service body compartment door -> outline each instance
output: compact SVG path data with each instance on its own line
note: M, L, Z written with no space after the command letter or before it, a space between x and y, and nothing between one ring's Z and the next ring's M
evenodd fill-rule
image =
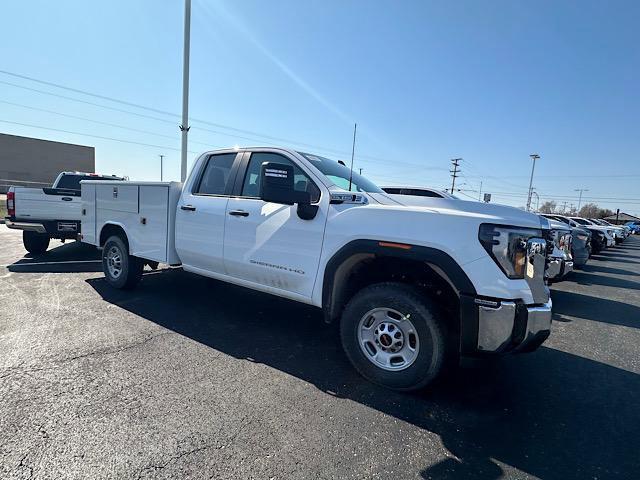
M96 184L96 198L97 208L101 210L111 210L121 212L138 213L138 185L128 185L124 182L121 184L110 183L106 184Z
M143 258L163 262L167 262L168 216L169 186L141 185L139 189L139 221L131 231L132 239L132 254Z
M81 184L81 240L86 243L94 245L97 245L95 206L96 184Z

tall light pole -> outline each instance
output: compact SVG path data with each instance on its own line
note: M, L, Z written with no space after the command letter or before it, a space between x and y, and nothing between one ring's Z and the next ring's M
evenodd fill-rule
M581 204L581 200L583 192L587 192L590 190L586 189L576 189L573 191L579 192L579 198L577 210L579 211L580 209Z
M532 184L534 173L536 160L540 158L541 157L537 154L531 154L530 156L533 161L532 169L531 173L530 182L528 193L528 197L526 209L528 212L530 209L532 193Z
M160 180L162 183L163 179L163 159L165 155L161 154L159 155L160 159Z
M184 29L183 71L183 85L182 108L182 124L180 125L181 135L181 180L183 183L186 179L187 171L187 137L189 129L188 122L188 109L189 87L189 66L190 44L190 29L191 7L191 0L185 0Z

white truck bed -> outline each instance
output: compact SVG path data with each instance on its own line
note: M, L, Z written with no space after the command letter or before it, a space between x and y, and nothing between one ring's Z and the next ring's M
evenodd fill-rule
M81 241L100 247L100 234L107 223L118 226L125 231L129 240L129 250L131 255L158 262L170 264L179 264L180 260L175 249L174 231L176 210L182 184L178 182L145 182L90 180L83 180L81 184L82 200Z
M51 220L80 220L80 198L76 196L71 192L65 193L52 188L38 188L14 187L16 211L15 216L17 220L26 219Z

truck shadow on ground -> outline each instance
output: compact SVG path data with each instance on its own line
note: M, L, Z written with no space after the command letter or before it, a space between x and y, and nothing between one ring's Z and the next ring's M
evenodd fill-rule
M37 255L27 254L21 259L6 267L10 272L21 273L66 273L89 272L98 272L102 271L101 259L100 252L93 246L79 242L70 242L48 250L45 254Z
M637 282L610 276L599 275L595 275L591 273L585 273L577 270L572 272L570 277L567 279L582 285L587 285L585 286L595 285L634 290L640 290L640 283Z
M136 292L113 290L102 278L86 280L106 301L211 348L239 359L261 363L310 383L326 394L352 400L438 435L451 456L438 463L426 456L420 474L425 478L461 478L497 479L505 474L501 463L542 478L622 478L640 470L636 441L640 435L637 414L640 403L640 376L618 368L543 346L537 353L481 363L479 367L459 370L426 392L411 395L392 392L368 383L356 374L342 353L335 325L324 325L320 311L314 308L186 273L178 268L146 276ZM620 310L622 304L611 302L609 315L618 318L631 312ZM405 448L403 434L398 432L398 448ZM597 299L586 297L593 307ZM564 306L568 312L572 308L568 300Z
M569 321L562 317L575 317L583 319L635 328L640 328L640 307L630 304L602 298L596 298L591 296L578 293L552 289L552 293L554 320Z
M610 267L606 267L598 264L587 264L580 267L579 272L594 273L603 273L615 275L635 276L639 276L639 274L630 270L623 269ZM571 280L571 277L568 278Z

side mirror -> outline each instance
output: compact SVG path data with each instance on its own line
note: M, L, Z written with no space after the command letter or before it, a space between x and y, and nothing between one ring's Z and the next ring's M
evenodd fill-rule
M294 189L294 177L293 166L271 162L264 162L261 167L260 197L263 201L289 205L296 203L296 193Z
M294 190L294 166L272 162L264 162L261 167L260 197L263 201L287 205L298 204L297 211L298 217L306 221L315 218L319 206L311 204L311 196L309 192L302 192Z

